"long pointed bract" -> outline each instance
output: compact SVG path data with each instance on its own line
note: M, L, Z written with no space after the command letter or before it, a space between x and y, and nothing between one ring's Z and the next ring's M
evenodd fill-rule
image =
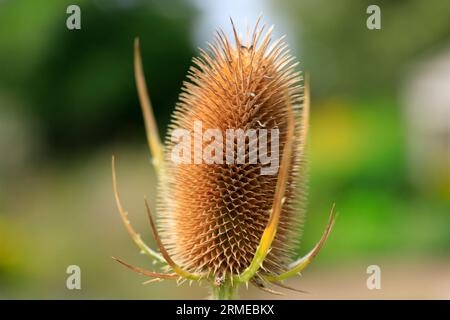
M333 226L335 221L336 216L334 215L335 205L333 204L327 225L320 240L312 250L308 254L294 262L289 265L289 270L279 275L273 276L265 276L266 280L271 282L284 280L299 273L307 267L313 260L319 252L328 237Z
M155 272L144 270L127 263L120 259L115 257L111 258L128 268L138 273L149 277L153 277L157 279L174 279L178 278L178 276L174 274L167 274Z
M295 128L293 111L290 102L288 108L288 124L287 139L283 151L281 163L278 176L272 208L268 223L263 233L258 247L249 267L241 274L236 277L235 281L240 282L248 282L256 273L260 268L270 249L276 234L283 203L283 199L286 187L293 148L294 127Z
M134 63L135 79L140 102L145 124L147 140L150 151L153 158L153 164L156 171L160 174L163 169L163 164L164 160L163 147L159 135L157 124L154 115L148 92L146 84L145 77L143 70L139 38L135 38L134 45Z
M151 228L155 239L165 260L179 276L187 279L194 280L200 280L203 276L203 275L191 273L183 269L175 263L168 253L163 244L160 238L155 224L153 220L150 208L146 199L145 200L145 204Z
M128 213L124 210L121 204L118 190L117 183L115 168L115 159L112 155L112 174L113 190L115 198L116 205L120 215L122 221L127 231L132 239L140 249L144 253L161 263L166 263L163 257L153 250L147 245L144 242L141 238L140 234L135 231L127 217Z

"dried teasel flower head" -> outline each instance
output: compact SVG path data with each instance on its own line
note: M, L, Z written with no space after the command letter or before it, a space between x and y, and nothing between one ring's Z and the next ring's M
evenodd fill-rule
M309 105L309 94L307 85L303 87L301 73L294 71L297 64L282 39L271 43L272 27L266 33L258 20L252 33L247 30L245 39L240 38L233 23L234 41L233 45L222 30L218 32L208 51L201 50L200 57L195 58L172 119L165 145L160 142L145 83L139 51L139 42L135 41L135 69L137 85L146 125L148 142L160 177L158 206L160 237L147 204L151 227L160 249L161 255L148 247L134 230L128 220L119 200L113 161L113 181L117 205L123 221L133 239L143 251L158 261L167 264L166 273L145 271L119 260L122 264L154 279L173 279L206 280L212 284L215 298L230 298L239 284L250 282L260 288L270 291L269 284L284 286L280 282L304 269L317 254L328 236L334 221L333 206L327 226L320 241L305 257L295 260L294 256L299 237L299 226L303 216L305 169L305 147L307 132ZM173 138L180 132L193 132L182 152L186 162L173 162L173 154L180 142ZM202 161L205 154L210 155L214 161ZM205 133L211 130L215 133L205 140ZM240 162L236 159L239 154L244 155ZM268 140L273 143L269 148L266 144ZM244 133L243 139L238 137L238 133ZM264 137L259 134L270 132Z

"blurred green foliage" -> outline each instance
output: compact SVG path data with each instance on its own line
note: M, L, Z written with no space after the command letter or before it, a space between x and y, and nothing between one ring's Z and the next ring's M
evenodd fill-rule
M305 69L311 73L312 88L317 95L383 96L387 94L394 95L405 76L408 65L420 58L447 46L450 38L450 20L448 16L450 9L450 2L438 0L425 1L417 0L388 1L354 0L333 1L323 0L307 0L297 1L285 0L280 3L291 22L296 28L301 46L300 53ZM369 30L366 26L367 17L366 10L369 5L379 5L381 9L381 30Z
M51 150L80 152L83 147L89 146L94 147L103 142L124 134L131 137L142 133L141 126L135 126L141 118L135 89L133 71L133 40L136 35L141 38L144 66L153 102L157 105L156 116L163 120L163 128L175 103L193 53L190 36L195 10L183 0L167 1L34 1L20 0L2 2L0 13L0 59L2 66L0 77L0 89L3 94L13 94L20 99L20 105L35 118L42 128L46 144ZM69 4L77 4L81 7L82 31L73 31L66 28L66 9Z
M335 201L340 214L331 240L325 249L326 257L341 261L357 259L385 254L397 256L432 255L448 255L450 251L449 231L450 219L450 199L434 193L425 194L411 182L407 168L405 133L398 106L389 99L365 99L345 100L341 98L333 98L315 104L316 109L311 120L310 161L310 209L308 213L303 248L313 246L323 226L331 202Z

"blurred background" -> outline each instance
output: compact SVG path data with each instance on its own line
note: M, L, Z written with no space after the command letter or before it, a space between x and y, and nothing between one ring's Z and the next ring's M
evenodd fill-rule
M275 24L275 36L286 34L293 53L301 61L300 69L310 73L312 90L311 132L309 144L310 176L308 212L299 253L305 254L321 236L332 203L336 201L339 217L329 240L315 262L300 278L289 280L290 284L311 292L308 296L287 293L286 299L328 298L401 298L450 299L450 19L450 2L437 0L372 1L276 0L226 1L177 0L169 1L110 0L82 1L2 0L0 7L0 298L122 299L174 299L207 297L207 289L194 284L177 286L170 282L142 285L143 278L112 261L113 254L139 266L152 269L150 261L139 253L122 226L114 203L111 182L111 154L116 155L119 184L123 204L130 212L130 219L146 241L153 245L144 210L143 195L155 199L155 178L146 144L132 69L133 37L140 36L146 77L157 119L163 136L192 58L220 26L230 34L229 16L233 17L238 27L243 31L246 16L252 25L262 12L266 24ZM81 290L67 290L66 285L66 267L73 264L81 267ZM66 9L72 3L81 7L81 30L68 30ZM372 3L381 7L381 30L368 30L366 9ZM368 265L380 265L382 290L367 290ZM241 290L241 298L275 298L251 288Z

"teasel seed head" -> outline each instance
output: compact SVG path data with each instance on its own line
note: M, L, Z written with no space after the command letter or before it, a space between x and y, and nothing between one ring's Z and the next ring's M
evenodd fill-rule
M284 269L298 245L300 223L304 209L297 205L304 203L304 188L305 176L302 169L304 158L301 123L302 89L300 73L295 71L296 64L281 39L270 46L271 29L265 35L261 27L255 30L251 38L244 42L236 36L233 45L223 32L218 32L214 43L209 45L209 52L201 50L201 55L193 60L195 64L189 71L189 81L185 82L170 125L166 141L167 179L161 183L159 204L158 209L163 240L175 260L186 269L192 272L214 274L219 279L242 272L250 265L270 216L278 175L261 175L262 164L227 164L224 157L223 164L175 164L169 159L176 143L171 140L173 130L180 129L193 130L195 121L201 121L203 130L218 128L223 134L228 129L238 130L279 128L279 149L283 150L287 137L288 107L292 107L295 120L296 141L289 171L286 192L277 232L272 248L263 265L263 272L279 274ZM235 138L232 146L223 146L237 151L237 141ZM203 141L200 152L205 149L209 141ZM196 146L191 150L193 159Z
M276 293L267 286L271 283L290 289L279 282L302 271L317 255L328 236L335 220L334 205L322 238L307 255L294 261L294 255L298 247L306 199L305 148L309 110L309 93L307 84L295 69L298 64L281 38L271 43L272 28L265 32L265 26L259 27L259 19L251 33L248 26L245 39L240 39L232 20L234 43L220 30L206 52L200 48L200 56L194 59L171 121L164 146L160 141L145 83L138 40L135 41L135 71L137 86L146 126L148 144L159 176L158 197L158 229L153 220L149 205L145 202L150 221L150 225L161 254L148 247L132 227L120 202L113 159L113 184L117 207L129 234L142 251L157 261L167 264L163 273L143 270L117 259L121 263L139 273L156 279L207 280L213 286L216 298L230 298L236 285L250 282L262 289ZM201 137L207 129L216 129L225 134L229 130L255 130L257 138L257 155L273 155L273 145L261 150L259 131L278 128L279 146L279 165L273 174L261 174L264 163L249 161L252 148L245 142L245 163L230 163L226 154L231 150L234 156L242 146L235 137L223 141L223 154L220 163L176 163L170 158L177 142L172 139L174 131L181 129L191 132L198 120L202 125ZM200 144L193 143L189 151L191 160L211 143L194 134L193 139L200 138Z

